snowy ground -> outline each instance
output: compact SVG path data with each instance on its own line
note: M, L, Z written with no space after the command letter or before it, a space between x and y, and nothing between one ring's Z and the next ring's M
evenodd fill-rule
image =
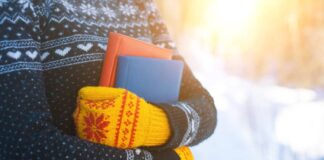
M293 89L267 84L258 84L252 83L238 77L230 76L223 71L221 62L215 60L215 57L200 57L187 58L196 75L213 96L218 110L218 125L215 134L204 142L192 148L196 160L324 160L324 135L324 115L324 104L323 97L319 96L318 92L302 89ZM199 65L199 61L205 63Z

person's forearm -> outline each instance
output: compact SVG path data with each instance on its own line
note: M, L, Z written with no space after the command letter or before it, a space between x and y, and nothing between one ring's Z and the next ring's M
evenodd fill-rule
M192 134L186 136L190 139L188 140L190 145L194 145L199 143L207 138L212 135L216 127L217 121L217 112L215 104L213 99L210 94L202 85L199 81L193 74L187 63L184 72L183 77L184 77L181 89L180 97L180 101L182 101L182 108L184 104L189 110L188 114L192 117L190 124L195 124L190 127L194 128L192 130L188 129L189 134ZM178 59L184 61L183 57L176 57L175 55L175 59Z
M214 132L216 126L217 120L217 112L214 103L213 99L208 92L194 76L191 71L187 64L184 70L182 83L181 88L180 98L179 102L171 104L160 104L159 106L165 110L168 115L170 123L173 133L170 140L168 144L163 147L167 148L176 146L189 145L193 145L197 144L206 139ZM175 56L174 59L185 61L179 56Z
M188 65L186 63L184 70L183 78L181 89L180 99L179 103L173 104L157 104L160 108L164 109L168 116L172 132L172 134L167 144L163 145L162 148L172 148L184 145L193 145L199 143L210 136L215 130L217 119L217 113L213 99L208 92L194 76L191 71ZM163 21L153 0L149 0L147 1L139 1L140 5L147 10L149 27L153 37L152 42L154 44L164 48L172 49L176 51L175 43L171 39L166 26ZM174 59L184 61L184 59L179 55L175 54Z
M51 116L45 95L43 86L42 75L40 71L24 70L4 74L0 74L0 124L1 128L0 141L0 157L4 159L82 159L86 160L101 159L122 160L126 160L132 157L138 158L153 157L148 151L143 151L139 154L135 154L134 150L123 150L92 143L75 137L64 134L51 124Z

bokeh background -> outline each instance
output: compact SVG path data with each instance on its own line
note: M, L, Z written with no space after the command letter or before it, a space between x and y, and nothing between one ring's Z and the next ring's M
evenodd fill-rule
M208 140L192 149L197 160L315 160L324 160L324 0L155 0L172 36L176 43L179 51L189 63L195 74L214 97L218 112L218 126L214 135Z

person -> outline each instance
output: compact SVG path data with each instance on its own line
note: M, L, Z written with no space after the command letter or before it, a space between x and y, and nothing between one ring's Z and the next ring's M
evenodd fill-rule
M185 145L191 146L200 143L213 133L217 123L217 114L213 99L208 92L194 76L187 64L184 70L179 102L175 104L156 104L156 108L162 109L167 116L171 132L169 139L158 149L143 148L137 149L121 149L97 144L76 137L72 114L76 106L77 93L79 89L85 86L97 86L99 79L103 58L106 51L108 32L117 32L170 49L176 49L158 12L153 0L46 0L42 1L30 0L0 0L0 115L0 159L88 159L131 160L135 159L156 160L162 159L175 160L179 158L173 149ZM176 54L173 59L184 60L180 55Z

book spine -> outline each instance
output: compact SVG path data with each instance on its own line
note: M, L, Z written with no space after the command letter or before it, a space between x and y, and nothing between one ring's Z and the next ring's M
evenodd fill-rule
M118 58L118 63L117 67L118 65L116 72L116 79L115 84L114 86L119 88L123 88L127 89L128 86L127 86L129 71L129 62L128 64L127 58Z
M103 62L102 71L100 78L99 85L102 86L107 86L112 87L113 85L111 81L111 79L113 75L114 70L114 66L113 66L116 60L117 52L118 52L121 41L121 37L120 39L115 33L110 33L109 36L109 40L105 57Z
M122 44L124 40L123 38L119 38L118 40L116 51L114 52L115 54L115 56L113 60L112 74L111 74L109 82L109 86L112 87L115 85L116 77L117 68L118 62L118 57L120 53L119 54L120 50L120 47Z
M179 76L177 84L179 84L176 86L178 86L177 91L178 95L177 93L177 99L179 99L180 87L181 87L182 77L183 79L182 74L183 76L184 63L180 61L178 61L179 63L179 75L178 73Z

